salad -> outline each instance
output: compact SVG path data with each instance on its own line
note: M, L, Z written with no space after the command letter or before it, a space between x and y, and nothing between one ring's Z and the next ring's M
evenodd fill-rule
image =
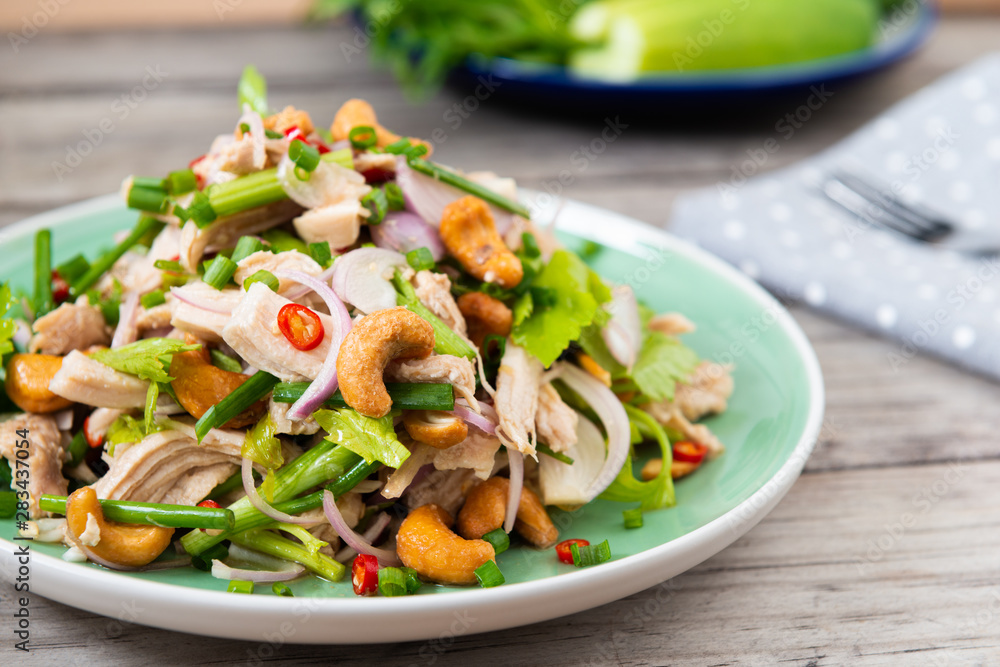
M724 411L733 386L728 368L700 359L678 339L695 327L680 313L655 314L639 302L630 286L610 284L530 217L513 181L488 172L464 173L433 161L430 143L383 128L368 102L345 101L327 131L294 106L272 111L261 74L249 66L239 82L240 115L232 131L218 136L206 153L163 178L127 177L121 195L139 219L96 258L77 255L53 267L51 230L37 232L33 293L16 295L0 285L0 351L4 356L4 404L0 435L0 514L13 519L22 535L67 546L63 558L128 571L194 566L228 582L230 592L252 592L256 582L289 596L287 581L310 575L336 583L348 572L357 595L408 595L426 584L497 586L505 581L495 556L508 548L548 549L568 566L591 566L611 559L611 547L560 535L549 512L604 500L621 502L625 527L641 528L643 514L675 505L674 482L723 452L723 445L699 419Z

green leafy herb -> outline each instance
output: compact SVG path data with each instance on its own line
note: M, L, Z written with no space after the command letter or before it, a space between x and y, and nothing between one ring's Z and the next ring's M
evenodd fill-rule
M161 357L183 352L200 349L201 345L187 345L177 339L159 338L149 338L114 349L101 350L91 354L92 358L119 371L138 376L139 378L156 382L170 382L173 378L169 376Z
M603 499L619 502L640 502L642 511L656 510L675 505L675 493L670 471L672 459L672 450L670 442L663 428L648 413L626 404L625 409L630 419L652 431L661 450L662 464L661 471L655 479L643 482L634 477L632 463L632 456L628 457L617 477L599 497Z
M391 415L376 419L362 415L352 409L324 410L314 412L314 417L321 427L329 433L328 440L342 445L346 448L364 458L366 462L370 463L376 460L392 468L398 468L409 456L409 451L397 439L393 426L393 420Z
M238 84L238 101L241 112L244 104L248 104L252 110L262 115L267 115L269 111L267 99L267 85L266 80L253 65L247 65L244 70Z
M126 443L135 443L141 441L147 434L144 423L129 415L121 415L114 421L108 429L105 439L108 446L108 453L113 456L116 445Z
M249 430L241 448L241 456L263 466L269 470L276 470L284 464L280 441L275 437L276 425L269 415L265 415L253 428Z
M17 330L17 325L13 320L6 316L12 307L16 304L16 300L12 294L8 284L0 284L0 319L0 351L0 355L6 354L14 350L13 344L11 340Z

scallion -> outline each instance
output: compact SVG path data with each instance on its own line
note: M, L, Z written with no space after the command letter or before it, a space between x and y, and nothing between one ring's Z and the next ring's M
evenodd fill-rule
M474 573L482 588L489 588L498 586L505 583L505 579L501 571L493 560L489 560L474 571Z
M502 209L518 215L526 219L530 219L530 211L520 203L513 201L483 186L473 182L437 164L421 158L413 158L408 160L409 166L413 169L471 194Z
M406 206L405 198L399 185L393 182L389 182L384 185L383 190L387 199L389 210L395 211L404 210Z
M246 594L252 594L254 591L254 582L250 581L235 580L231 580L227 587L227 592L231 593Z
M407 576L402 569L395 567L386 567L379 570L378 575L378 586L380 593L384 596L389 597L404 596L408 594L407 581Z
M264 371L258 371L216 405L209 408L195 424L195 431L199 443L212 428L220 427L234 417L241 413L266 395L278 383L278 378Z
M386 195L383 190L376 188L372 190L361 199L361 204L369 211L369 215L365 219L368 225L377 225L381 223L388 211L389 204Z
M539 258L541 256L541 252L534 234L525 231L522 235L522 250L525 256L531 259Z
M140 302L143 308L150 309L156 306L166 303L165 293L160 288L144 295L140 298Z
M74 257L59 265L55 269L58 273L67 283L71 283L80 277L90 268L90 264L82 254L79 254Z
M304 241L284 230L278 229L272 229L263 233L263 238L270 244L272 252L277 253L289 251L296 251L304 254L308 254L308 249Z
M421 247L412 250L406 253L406 259L408 264L416 271L425 270L432 270L435 266L435 262L429 249L425 247Z
M276 167L243 176L223 183L214 184L207 189L207 196L212 208L219 217L226 216L286 199L287 195L277 177Z
M101 499L100 503L105 516L108 520L117 522L180 528L199 528L217 530L229 530L235 525L234 513L226 508L214 508L191 506ZM42 511L65 515L66 509L66 496L42 495L39 501L39 506Z
M397 301L398 305L404 306L431 324L435 334L435 351L439 354L445 354L472 359L476 357L476 351L458 334L431 312L418 298L414 288L407 280L403 279L400 272L396 270L393 280L397 293Z
M599 544L593 545L581 546L575 543L570 546L570 550L573 558L573 564L577 567L586 567L606 562L611 559L611 550L607 539Z
M268 139L282 139L286 136L280 132L275 131L265 127L265 137Z
M67 468L74 468L82 462L89 448L85 435L82 429L75 434L67 449L69 455L69 459L65 464Z
M351 143L353 148L357 150L364 150L375 146L377 142L377 135L375 129L370 126L355 126L349 131L348 138Z
M204 282L220 291L231 279L237 268L237 264L227 257L223 255L217 255L209 265L203 278Z
M482 539L488 542L493 546L495 554L498 555L508 549L510 544L509 536L502 528L498 528L483 535Z
M132 177L132 186L142 188L154 190L166 190L166 183L165 179L152 177Z
M51 243L51 232L48 228L37 231L35 238L35 265L33 305L36 317L43 315L54 307L52 288Z
M128 207L137 210L160 214L168 212L169 202L167 192L162 189L156 189L149 187L144 187L133 183L128 192L127 198L127 203Z
M247 257L257 252L265 250L264 244L257 238L253 236L242 236L237 242L231 256L232 261L238 263Z
M168 271L178 273L182 273L185 271L181 264L177 261L160 259L154 262L154 268L165 271Z
M210 572L212 568L212 560L225 560L229 554L228 548L222 544L218 544L200 554L191 557L192 566L201 571Z
M422 587L423 583L419 577L419 575L415 569L408 567L402 567L401 569L406 576L406 586L408 594L414 594Z
M242 372L242 367L239 361L216 349L209 350L212 364L218 368L231 372L237 373Z
M625 529L634 529L641 528L644 524L642 509L640 508L635 508L623 511L624 525Z
M288 586L281 582L275 582L272 586L272 592L276 595L286 597L294 597L292 590Z
M14 516L16 512L17 500L16 493L8 490L0 490L0 518L10 518Z
M438 410L449 411L454 409L454 393L452 385L444 383L391 383L384 383L394 407L406 410ZM277 383L273 389L272 397L275 402L293 403L301 397L311 382ZM324 402L324 407L335 408L349 408L339 389Z
M212 204L210 197L201 191L196 191L192 200L186 212L187 216L200 228L203 228L215 221L220 215Z
M336 581L342 578L346 570L345 566L332 558L318 551L314 551L299 543L294 542L268 530L262 529L233 534L229 538L233 543L251 549L273 556L300 563L313 572L331 581Z
M193 190L197 187L197 178L192 170L189 168L171 172L166 179L166 190L174 196L184 194Z
M91 265L89 269L81 277L71 284L71 296L75 298L83 293L103 276L122 255L130 249L150 230L163 224L154 218L146 216L140 216L136 226L126 239L121 242L113 249L103 255Z
M570 465L574 463L574 459L562 453L556 452L547 445L543 443L538 443L536 446L536 451L557 460Z
M260 282L266 285L268 288L277 293L280 284L278 279L270 272L266 270L259 270L244 280L243 284L244 290L248 290L253 283Z
M289 145L288 152L288 156L291 161L295 163L297 170L301 170L307 174L306 178L300 178L300 180L307 180L308 174L314 171L320 162L320 154L317 148L308 144L300 139L294 139Z
M329 267L332 262L332 252L328 241L310 243L308 246L309 255L321 266L325 269Z

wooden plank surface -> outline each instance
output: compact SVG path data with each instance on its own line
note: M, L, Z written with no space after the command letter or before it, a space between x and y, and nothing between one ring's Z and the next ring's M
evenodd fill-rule
M279 646L191 637L105 619L38 598L32 598L33 664L220 664L280 660L301 664L473 664L880 665L996 664L1000 658L1000 445L999 386L923 357L893 372L885 358L894 345L793 307L819 355L828 389L828 429L806 472L774 513L732 547L671 582L602 608L533 626L485 635L463 635L450 642L352 647ZM492 168L536 189L570 166L570 154L601 131L600 122L569 122L510 111L487 101L455 127L453 108L468 92L450 89L419 108L407 105L385 72L374 72L362 61L345 62L338 45L349 33L335 27L303 31L287 28L210 31L69 35L42 32L16 54L0 49L0 225L116 188L123 173L162 173L189 159L234 117L234 81L245 62L256 62L270 78L274 102L299 104L323 119L350 95L370 98L386 125L419 135L439 126L449 135L437 154L442 160L469 168ZM782 112L749 121L734 111L731 124L691 128L634 124L566 188L565 194L663 226L671 199L680 191L716 183L750 150L772 135ZM927 49L892 70L840 89L765 167L788 165L837 141L899 99L1000 44L1000 19L947 19ZM52 167L106 119L116 123L80 164L60 179ZM141 86L147 67L167 74L122 118L114 101ZM14 590L5 580L0 586L0 609L9 609ZM8 665L10 642L1 641L0 660Z

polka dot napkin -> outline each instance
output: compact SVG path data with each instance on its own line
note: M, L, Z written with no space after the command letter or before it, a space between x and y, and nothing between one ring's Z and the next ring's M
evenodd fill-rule
M902 200L936 212L958 229L954 239L971 239L972 245L1000 249L1000 57L998 53L953 73L901 103L836 146L791 168L750 178L781 145L776 138L747 153L747 163L735 166L731 177L713 187L678 199L670 230L721 256L780 296L798 300L899 341L885 361L897 369L920 351L933 353L971 369L1000 378L1000 255L981 257L919 243L864 222L824 197L819 188L832 171L845 169L862 176L882 191L895 191Z

